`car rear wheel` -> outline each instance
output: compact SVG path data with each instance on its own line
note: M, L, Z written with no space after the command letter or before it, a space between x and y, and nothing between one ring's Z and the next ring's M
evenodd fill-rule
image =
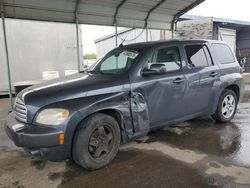
M224 90L219 100L219 102L217 108L216 113L212 115L213 119L214 119L219 122L227 122L233 119L234 116L236 112L238 100L237 101L237 97L234 91L226 89L227 90Z
M119 148L121 138L120 133L120 129L118 124L116 120L112 117L108 115L100 113L98 113L91 116L82 122L77 131L74 139L73 148L73 158L76 163L83 167L87 169L92 170L98 169L103 167L110 163L113 160L117 153Z

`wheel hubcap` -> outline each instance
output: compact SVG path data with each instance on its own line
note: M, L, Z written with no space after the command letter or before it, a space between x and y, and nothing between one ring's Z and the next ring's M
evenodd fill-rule
M88 146L89 152L92 157L96 159L105 156L111 151L113 143L113 135L111 130L108 126L104 125L95 129L90 137Z
M235 99L233 95L227 95L224 99L222 103L222 113L225 118L229 118L234 114L235 108Z

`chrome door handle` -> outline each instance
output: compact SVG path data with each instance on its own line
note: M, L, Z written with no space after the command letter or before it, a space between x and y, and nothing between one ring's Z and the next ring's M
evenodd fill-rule
M215 72L211 72L210 75L210 77L214 77L218 75L219 74Z
M178 84L184 81L184 78L175 78L177 79L173 80L173 83Z

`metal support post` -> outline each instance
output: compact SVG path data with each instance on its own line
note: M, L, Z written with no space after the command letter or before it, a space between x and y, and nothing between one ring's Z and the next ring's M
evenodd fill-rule
M79 31L78 16L76 12L76 14L76 23L75 21L76 27L76 34L77 48L77 57L78 67L78 71L80 71L81 59L82 59L81 56L82 52L81 54L80 49L79 35Z
M116 24L115 26L115 39L116 47L118 47L118 32Z
M5 18L4 7L2 3L1 6L1 12L2 24L3 28L4 42L5 51L6 59L7 68L8 82L9 91L10 105L12 109L13 106L12 91L11 80L10 67L9 56L8 49L7 38L6 31Z
M173 41L174 37L174 29L175 21L172 21L171 26L171 31L172 37L171 37Z

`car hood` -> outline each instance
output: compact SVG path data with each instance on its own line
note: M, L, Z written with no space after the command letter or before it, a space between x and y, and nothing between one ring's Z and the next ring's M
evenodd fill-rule
M110 93L120 92L124 90L125 84L128 83L125 75L125 77L118 75L90 74L80 73L48 81L45 81L40 84L35 85L27 88L19 93L18 96L20 98L24 101L26 105L30 105L30 106L39 108L48 104L67 100L89 96L105 94Z

